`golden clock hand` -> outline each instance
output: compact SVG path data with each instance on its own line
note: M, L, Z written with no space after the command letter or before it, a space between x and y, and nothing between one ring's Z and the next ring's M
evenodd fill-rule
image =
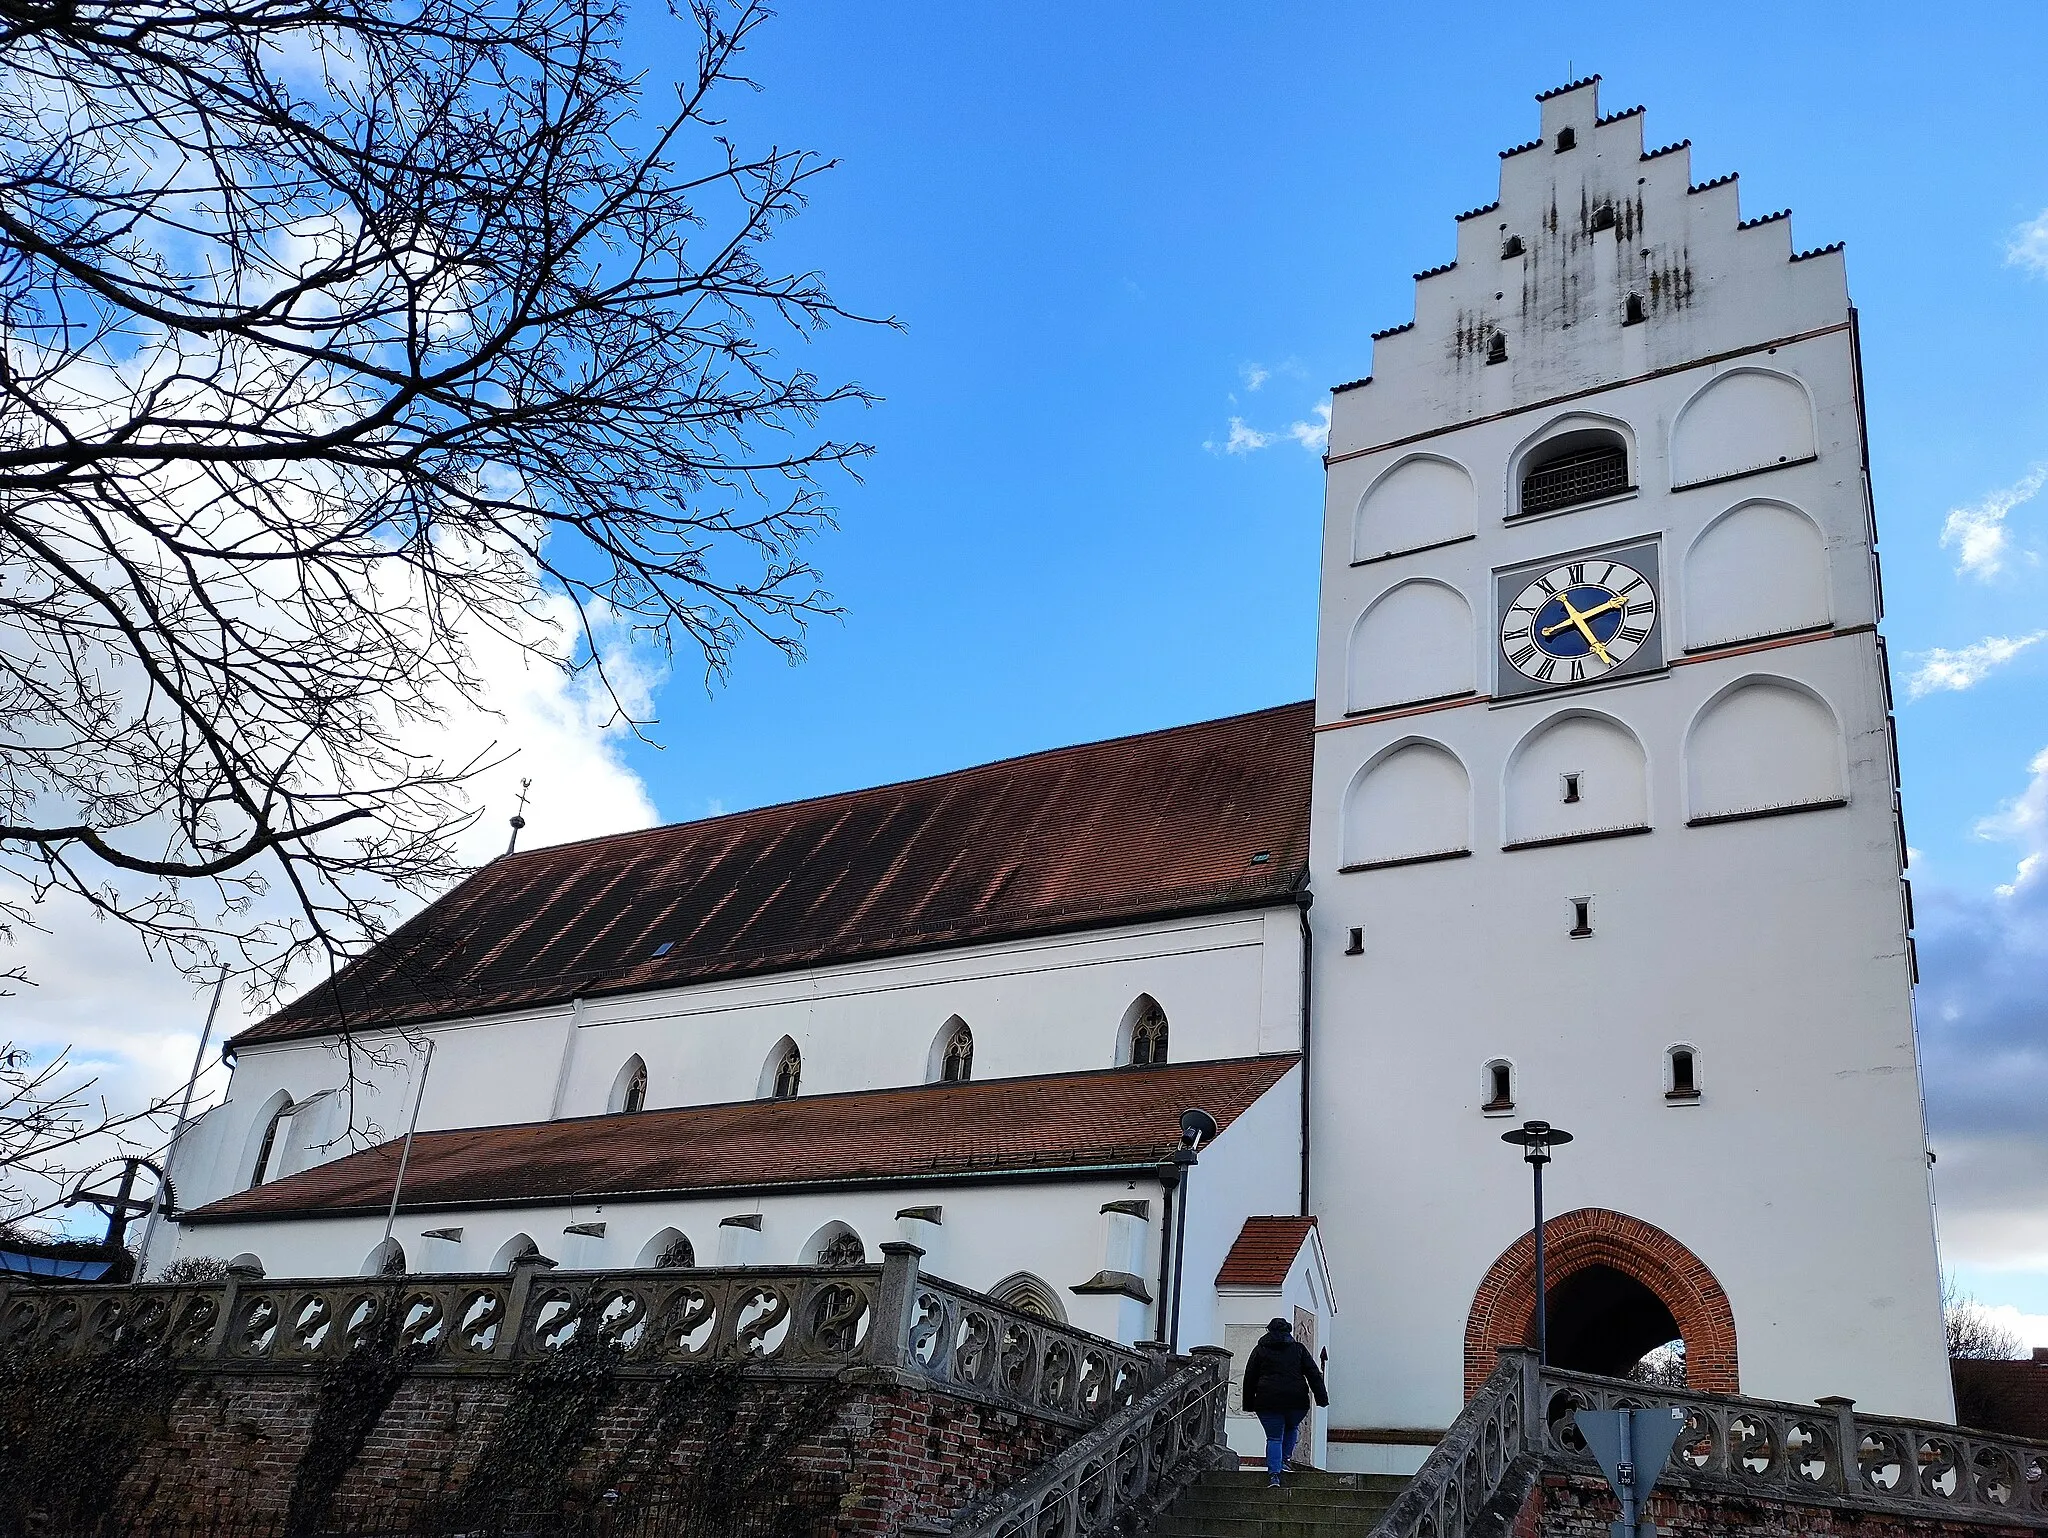
M1602 603L1577 614L1574 619L1590 619L1613 609L1626 607L1627 600L1617 595ZM1574 620L1568 620L1546 628L1541 632L1545 638L1572 627ZM1560 602L1571 612L1570 605L1560 598Z
M1586 622L1584 616L1574 609L1569 600L1560 595L1558 599L1570 620L1583 635L1593 653L1603 662L1610 666L1614 666L1614 660Z

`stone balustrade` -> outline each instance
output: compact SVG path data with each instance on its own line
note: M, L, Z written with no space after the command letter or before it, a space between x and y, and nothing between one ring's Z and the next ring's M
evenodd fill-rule
M1811 1406L1653 1386L1537 1367L1533 1351L1502 1350L1498 1366L1375 1529L1371 1538L1464 1538L1495 1501L1519 1502L1538 1473L1551 1469L1599 1476L1573 1418L1578 1410L1676 1408L1686 1420L1656 1485L1659 1492L1746 1496L1779 1502L1837 1507L1877 1515L2048 1531L2048 1444L1982 1435L1949 1425L1862 1414L1846 1398Z
M136 1347L162 1349L176 1359L245 1369L286 1368L338 1359L390 1330L422 1370L488 1370L563 1350L587 1333L621 1351L624 1371L721 1361L772 1367L778 1374L837 1373L850 1368L890 1370L939 1384L964 1396L1076 1427L1090 1427L1141 1396L1164 1372L1158 1358L1013 1309L981 1294L920 1273L917 1246L888 1243L881 1266L700 1269L572 1272L521 1264L510 1274L292 1280L234 1276L222 1283L60 1287L0 1283L0 1351L83 1356Z

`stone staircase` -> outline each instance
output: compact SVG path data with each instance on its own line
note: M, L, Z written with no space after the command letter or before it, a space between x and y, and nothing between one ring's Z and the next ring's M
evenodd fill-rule
M1269 1489L1264 1469L1206 1473L1177 1500L1150 1530L1150 1538L1365 1538L1409 1481L1407 1476L1291 1471L1281 1489Z

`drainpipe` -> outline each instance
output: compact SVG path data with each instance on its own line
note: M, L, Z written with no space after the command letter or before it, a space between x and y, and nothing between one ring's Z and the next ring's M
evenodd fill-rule
M1159 1230L1160 1240L1159 1283L1155 1308L1155 1339L1163 1343L1169 1339L1169 1312L1174 1250L1175 1196L1180 1180L1180 1167L1170 1160L1160 1166L1158 1172L1162 1193L1162 1222Z
M1313 893L1304 888L1297 896L1301 933L1300 1018L1299 1038L1300 1042L1301 1104L1300 1117L1300 1216L1311 1216L1310 1191L1311 1100L1310 1091L1312 1048L1312 973L1313 935L1308 912L1313 902Z

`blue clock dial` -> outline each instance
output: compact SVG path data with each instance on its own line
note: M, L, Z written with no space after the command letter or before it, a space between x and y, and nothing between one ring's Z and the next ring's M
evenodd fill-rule
M1625 563L1596 558L1564 564L1541 575L1525 586L1503 616L1500 635L1503 658L1523 675L1543 683L1578 683L1600 677L1625 663L1648 639L1657 615L1657 596L1649 579Z

